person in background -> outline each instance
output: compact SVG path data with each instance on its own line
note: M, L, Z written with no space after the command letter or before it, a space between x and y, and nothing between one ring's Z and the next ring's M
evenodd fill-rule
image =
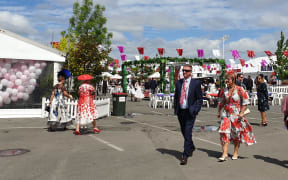
M241 73L237 74L237 76L236 85L239 86L243 87L244 90L246 90L246 87L244 83L243 84L244 76L242 73Z
M57 76L58 78L58 82L53 88L52 94L51 94L49 106L50 106L50 111L48 120L47 125L49 126L48 129L50 131L54 131L58 128L62 128L65 130L67 126L72 124L72 119L67 111L67 107L64 96L65 97L69 97L72 101L73 97L66 91L65 84L65 80L69 78L65 70L61 70L63 71L58 72Z
M153 94L155 94L155 90L157 87L157 83L154 79L153 77L150 82L150 87L152 95Z
M184 65L182 70L183 72L184 79L181 79L176 82L176 85L174 97L174 114L177 115L183 137L184 137L184 151L180 161L180 165L186 165L189 157L193 155L193 151L195 151L195 146L192 139L192 130L197 116L201 108L203 102L203 98L201 88L201 81L197 80L191 78L192 70L192 66L188 64Z
M106 96L108 85L108 78L105 78L103 81L102 88L102 92L104 95L105 96Z
M77 106L76 116L75 120L77 125L76 124L76 129L74 133L76 135L81 135L80 130L80 126L82 125L86 125L90 123L94 124L93 125L93 130L95 133L99 133L102 131L96 127L96 119L98 115L98 113L95 105L93 101L95 97L95 88L91 85L91 81L93 78L92 76L85 74L83 75L78 76L78 80L80 80L84 82L79 86L79 90L78 92L80 96Z
M245 83L248 92L251 93L252 93L253 85L253 80L252 80L250 75L248 75L248 77L246 81L246 85Z
M221 123L219 129L221 145L222 145L222 156L218 158L221 162L227 160L228 156L228 148L229 142L233 142L234 146L234 152L231 160L237 160L239 153L240 143L244 143L248 145L252 145L252 144L256 143L255 137L252 131L252 127L244 116L244 112L246 108L249 103L249 97L245 91L242 87L235 84L236 78L235 74L232 72L228 72L225 77L225 81L227 88L221 90L219 97L219 105L217 118L221 118ZM222 112L222 108L224 109Z
M270 110L269 109L269 99L267 87L266 83L264 81L264 75L262 74L260 74L256 77L258 77L258 83L259 83L257 87L258 106L258 108L259 112L260 111L262 122L262 126L267 126L268 124L266 117L266 111Z

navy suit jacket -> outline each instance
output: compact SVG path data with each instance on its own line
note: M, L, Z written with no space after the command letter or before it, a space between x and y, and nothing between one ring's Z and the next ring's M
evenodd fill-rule
M201 83L199 80L191 79L189 87L189 89L187 101L188 108L191 115L192 116L196 116L201 109L203 101L203 98L201 88ZM184 80L185 79L181 79L176 82L176 87L174 97L174 114L177 115L178 115L180 107L180 103L181 91Z

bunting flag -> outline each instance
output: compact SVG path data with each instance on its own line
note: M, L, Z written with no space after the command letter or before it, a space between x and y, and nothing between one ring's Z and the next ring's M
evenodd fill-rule
M144 60L149 60L149 56L144 56Z
M137 47L139 54L142 55L144 54L144 47Z
M128 66L126 69L126 71L130 71L131 70Z
M126 61L126 57L128 57L124 54L121 55L121 60L124 61Z
M176 49L177 52L179 56L182 56L183 52L183 49Z
M269 51L263 51L265 52L267 56L272 56L273 54Z
M288 51L283 51L284 56L288 57Z
M250 65L246 64L245 63L245 67L248 67Z
M245 66L245 60L244 59L240 59L241 66Z
M204 50L202 49L197 49L198 57L199 58L205 57L204 56Z
M232 51L232 55L234 58L235 59L241 58L240 57L240 56L237 50L230 50Z
M114 65L114 63L112 62L108 65L111 67L115 66Z
M120 66L121 65L117 64L117 68L120 68Z
M115 64L119 64L119 60L118 59L114 59Z
M226 64L227 69L228 68L231 68L231 65L230 64Z
M213 49L212 52L215 57L220 57L220 50L216 49Z
M207 67L207 68L210 72L211 67L209 64Z
M135 59L138 60L140 60L140 56L139 55L135 55Z
M252 63L249 64L251 65L249 66L254 67Z
M254 51L251 50L247 50L248 57L250 58L254 58L255 56L255 55Z
M261 66L266 66L268 64L266 60L263 59L261 63Z
M202 68L206 69L206 65L204 64L203 63Z
M124 53L124 47L122 46L117 46L120 52L120 53Z
M160 56L163 56L164 52L164 48L157 48L158 52Z

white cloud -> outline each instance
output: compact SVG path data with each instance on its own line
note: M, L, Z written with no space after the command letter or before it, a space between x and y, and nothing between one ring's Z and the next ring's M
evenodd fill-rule
M36 30L29 21L26 17L16 14L11 13L6 11L0 11L0 24L2 28L18 33L23 34L32 34L36 32Z

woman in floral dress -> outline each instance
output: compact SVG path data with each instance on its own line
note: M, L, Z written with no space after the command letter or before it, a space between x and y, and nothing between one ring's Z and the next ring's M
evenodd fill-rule
M69 97L67 98L73 99L73 97L67 93L67 92L64 85L65 81L65 79L69 78L66 72L66 71L61 70L58 74L58 82L53 88L52 94L51 94L49 106L50 106L50 112L47 124L49 125L48 130L50 131L54 131L58 128L62 128L65 130L67 126L72 124L72 120L70 116L67 112L67 106L65 102L65 98L63 97Z
M257 79L259 83L257 87L258 106L258 108L259 112L260 110L262 122L262 126L266 126L268 125L266 117L266 111L270 110L269 109L269 99L267 87L266 83L264 81L264 76L263 74L259 74L257 77Z
M221 145L222 145L222 156L218 159L221 161L225 161L228 156L228 146L230 142L234 144L234 152L232 158L234 160L238 159L238 154L240 143L244 143L248 145L252 145L252 144L256 143L255 137L252 131L252 127L244 116L244 112L246 109L247 104L249 104L248 96L242 87L235 85L236 77L234 73L228 73L225 80L227 87L220 92L219 97L219 102L218 117L221 117L221 124L219 129ZM221 112L222 108L225 109Z
M90 80L94 78L93 77L89 75L82 75L78 77L78 81L79 80L85 81L80 86L78 92L80 96L77 106L76 118L76 122L77 124L76 129L74 133L76 135L81 135L80 130L80 125L86 125L90 123L94 124L93 125L93 131L97 133L99 133L102 131L97 128L96 123L96 119L98 115L96 108L96 107L93 101L95 96L95 89L91 84Z

